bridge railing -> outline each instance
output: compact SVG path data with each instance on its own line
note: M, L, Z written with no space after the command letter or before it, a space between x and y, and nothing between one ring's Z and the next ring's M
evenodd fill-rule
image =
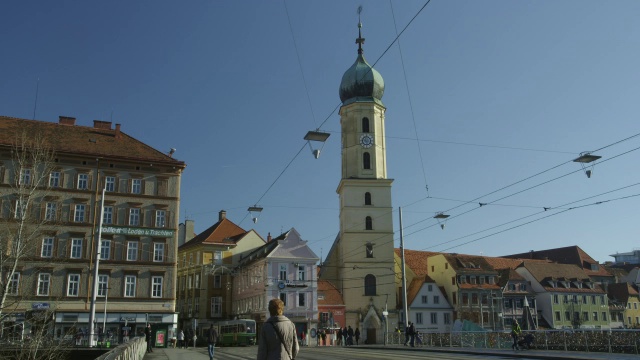
M521 341L526 334L531 334L535 337L531 347L535 349L570 351L601 352L633 354L640 354L640 330L622 329L600 330L592 329L565 329L561 330L548 330L524 331L520 337ZM509 332L476 331L439 333L435 332L421 333L414 341L416 347L464 347L494 349L510 349L513 341ZM401 345L405 343L405 333L387 333L387 345Z
M96 360L142 360L146 352L147 344L144 337L135 337L128 341L119 345L108 352L97 358Z

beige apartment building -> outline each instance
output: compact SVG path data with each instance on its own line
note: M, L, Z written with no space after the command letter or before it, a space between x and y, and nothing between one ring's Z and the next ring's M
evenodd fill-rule
M151 322L163 342L172 336L177 324L175 305L177 254L177 232L181 177L186 165L172 157L174 150L159 151L123 132L120 125L94 119L93 126L77 126L75 118L61 116L57 123L29 120L0 116L0 239L9 243L14 239L15 229L22 225L35 229L30 246L20 258L14 272L9 274L8 262L1 264L3 275L10 275L7 297L12 306L4 308L3 335L19 336L44 326L56 339L79 332L89 333L92 287L96 284L95 329L121 341L123 335L140 334L146 322ZM22 135L29 141L38 138L44 140L45 147L52 152L50 167L33 159L20 163L16 162L16 145L20 146ZM99 253L99 275L94 279L93 271ZM32 190L29 202L25 201L24 194L27 187ZM102 216L101 242L98 237L101 212ZM104 188L104 210L100 208Z

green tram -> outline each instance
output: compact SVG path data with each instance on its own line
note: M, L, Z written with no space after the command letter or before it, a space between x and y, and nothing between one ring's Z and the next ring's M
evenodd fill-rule
M256 324L255 320L243 319L240 320L233 320L217 322L215 325L218 330L218 345L223 346L239 346L256 345Z

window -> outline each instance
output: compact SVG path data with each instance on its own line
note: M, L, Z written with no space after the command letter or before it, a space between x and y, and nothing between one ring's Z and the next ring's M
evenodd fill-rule
M510 299L504 299L504 306L505 308L509 308L509 310L512 306L512 300Z
M8 292L7 295L18 295L19 291L20 273L18 272L14 272L9 282Z
M57 204L53 202L47 202L45 205L45 220L48 221L54 221L56 220L57 208Z
M305 298L306 300L306 297L304 293L300 293L299 295L298 293L298 306L300 307L304 307L306 303Z
M115 188L116 180L115 176L106 176L105 179L105 190L108 192L115 192Z
M200 274L195 274L195 289L200 289Z
M113 206L105 206L103 209L103 224L109 225L113 224L113 218L114 210Z
M420 312L417 312L416 315L416 324L421 324L423 323L423 319L422 315L424 315Z
M366 257L369 258L373 258L373 244L368 243L367 245L366 243Z
M371 132L370 131L370 127L369 120L367 117L363 117L362 120L362 132L367 133Z
M298 268L298 280L301 281L305 281L305 274L306 276L305 266L303 265L299 265Z
M365 229L368 230L372 230L372 218L369 216L367 216L365 220Z
M200 302L199 297L195 297L194 300L194 312L197 314L199 314L199 308Z
M471 304L478 304L478 294L474 293L472 293L471 296Z
M163 278L160 276L153 276L152 279L152 290L151 297L154 298L161 298L162 296L162 292Z
M561 320L561 316L560 311L555 311L554 316L555 321L559 321Z
M369 274L365 276L364 282L365 292L365 296L375 296L376 294L376 279L374 275L370 274Z
M61 173L58 171L53 171L50 173L49 180L49 186L53 188L56 188L61 186Z
M553 302L554 304L558 304L559 302L559 298L558 294L554 294L553 297Z
M421 303L424 304L428 304L428 297L429 296L423 295L421 297Z
M520 284L520 290L523 291L527 291L527 285L525 284Z
M443 316L444 314L444 318L443 320L444 324L450 324L451 322L451 314L449 313L444 313Z
M372 205L371 198L371 193L367 192L365 194L365 205Z
M166 211L164 210L156 210L155 227L163 228L166 227Z
M433 284L428 284L427 287L428 292L432 292L433 290Z
M124 296L127 297L135 297L136 293L136 276L132 275L126 275L125 278L125 289Z
M279 268L279 280L287 280L287 265L285 264L281 264Z
M71 240L71 247L70 258L75 259L80 259L82 256L82 245L83 239L77 238L75 238Z
M601 313L602 317L602 321L606 321L604 322L608 321L607 318L607 312L603 312Z
M571 320L571 316L569 311L566 311L565 314L565 321L569 321Z
M41 257L46 258L51 258L53 255L54 238L52 237L45 237L42 242Z
M37 295L40 296L48 296L50 287L51 274L47 273L40 273L38 278L38 282Z
M137 261L138 249L138 242L136 241L129 241L127 244L127 261Z
M108 282L109 276L107 275L98 275L98 289L97 296L100 297L104 297L107 295L108 287Z
M140 224L140 219L141 209L139 208L130 208L129 211L129 225L132 226L139 226Z
M212 297L211 300L211 316L218 317L222 316L222 297Z
M131 193L134 194L141 194L142 192L142 180L140 179L132 179L131 184Z
M213 255L214 259L214 264L222 264L223 259L222 254L223 256L222 251L215 251Z
M77 181L77 189L82 190L87 190L89 187L89 175L87 174L78 174Z
M594 312L593 311L592 316L593 321L598 321L598 313L596 312Z
M163 262L164 260L164 243L154 243L154 256L153 261L156 262Z
M285 307L287 304L287 298L286 293L280 293L279 296L280 299L283 303Z
M470 283L472 284L476 284L476 278L475 276L471 276L470 279Z
M482 304L488 304L488 295L486 294L481 294L481 300Z
M31 178L32 174L31 169L21 169L20 174L19 186L20 185L30 185L31 183Z
M216 288L221 288L221 275L214 275L214 280L213 287Z
M430 313L430 318L431 324L437 324L437 313L433 312Z
M469 302L468 294L467 293L463 293L462 296L462 304L467 305Z
M363 155L363 168L366 169L371 169L371 160L370 155L368 152L364 152Z
M109 260L110 258L111 240L107 239L101 239L100 244L100 259L103 260Z
M27 202L22 200L23 199L19 199L15 201L15 211L14 215L15 219L22 220L24 220L26 216L27 212Z
M436 294L433 298L434 304L439 304L439 296L437 295Z
M485 284L485 277L483 276L479 278L479 283L481 284Z
M584 312L582 313L583 317L584 322L585 321L589 321L589 316L588 312Z
M451 279L451 281L452 285L456 285L456 278L454 275Z
M78 296L79 292L80 276L79 274L68 274L68 279L67 296Z
M161 196L168 196L168 179L157 179L157 185L156 189L157 193L156 195Z
M76 204L74 210L74 222L85 222L86 209L86 205L84 204Z

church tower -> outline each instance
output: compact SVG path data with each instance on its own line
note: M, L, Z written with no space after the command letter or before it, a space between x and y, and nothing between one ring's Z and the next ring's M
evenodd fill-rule
M384 92L384 82L382 76L364 59L362 46L364 42L361 32L362 23L358 23L359 35L356 41L358 52L357 60L343 75L339 91L342 104L340 110L342 158L342 175L337 191L340 203L340 231L327 257L323 277L333 282L341 290L346 307L346 325L360 328L363 338L369 343L382 343L385 329L383 313L387 306L390 316L388 328L390 332L397 322L396 301L396 281L394 269L394 237L392 215L391 186L393 180L387 178L385 129L385 108L381 100Z

